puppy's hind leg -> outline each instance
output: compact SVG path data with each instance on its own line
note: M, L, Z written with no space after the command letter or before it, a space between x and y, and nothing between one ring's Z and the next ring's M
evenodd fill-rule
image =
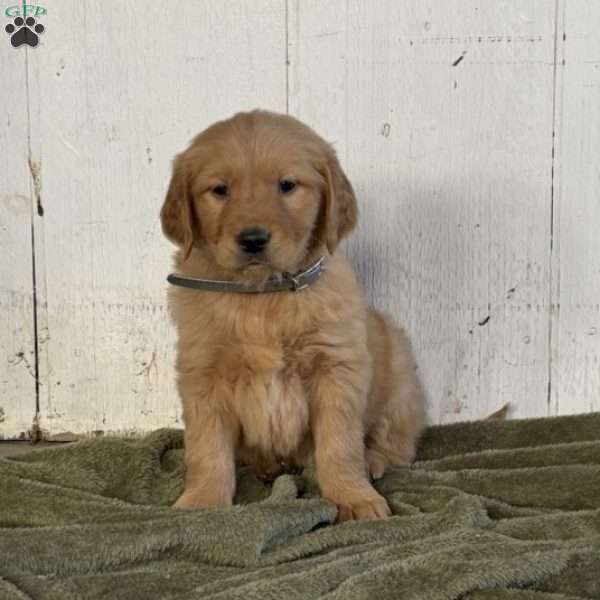
M377 373L384 383L374 382L372 393L386 396L376 400L379 409L365 439L365 457L370 476L374 479L380 479L388 465L397 466L408 465L414 460L419 437L425 424L425 404L424 395L416 371L416 366L412 354L409 341L405 333L391 324L386 319L382 319L386 326L384 334L388 343L379 345L379 349L387 351L388 356L374 357L386 368Z

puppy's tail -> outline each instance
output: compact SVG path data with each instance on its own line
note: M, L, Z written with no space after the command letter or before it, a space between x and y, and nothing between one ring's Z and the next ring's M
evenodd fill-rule
M508 412L510 408L510 403L506 403L506 404L496 411L484 418L484 420L505 420L507 416Z

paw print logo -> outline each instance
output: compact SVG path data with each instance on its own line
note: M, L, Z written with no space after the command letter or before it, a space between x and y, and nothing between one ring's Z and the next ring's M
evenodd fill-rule
M11 37L10 39L12 46L16 48L24 44L34 47L38 45L39 39L38 34L43 33L45 29L43 25L37 24L33 17L29 17L25 20L21 17L16 17L13 22L14 24L7 24L5 30Z

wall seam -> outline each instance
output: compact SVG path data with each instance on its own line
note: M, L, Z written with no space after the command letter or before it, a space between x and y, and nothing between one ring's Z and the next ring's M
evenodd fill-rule
M36 191L37 186L35 172L33 168L31 138L31 120L29 74L29 52L25 47L25 80L27 127L27 164L30 175L29 186L31 225L32 280L33 327L33 335L35 394L35 412L31 430L29 434L32 441L39 441L40 390L39 373L40 372L39 349L38 303L36 261L35 217L34 200L38 203L38 211L41 206Z
M559 198L557 193L556 182L558 171L558 154L557 141L558 113L559 107L557 86L563 84L562 78L559 78L559 44L562 44L562 53L564 57L564 50L565 32L559 33L559 24L564 30L564 6L560 0L555 0L554 21L554 46L552 88L552 139L551 162L550 211L549 281L548 343L547 404L547 416L558 412L558 399L554 408L552 404L553 382L552 378L553 372L553 346L556 335L554 319L558 319L558 312L560 308L557 285L560 265L557 261L558 243L558 229L556 221L556 215ZM559 14L561 6L563 7L563 18L559 20ZM561 67L565 62L561 57Z

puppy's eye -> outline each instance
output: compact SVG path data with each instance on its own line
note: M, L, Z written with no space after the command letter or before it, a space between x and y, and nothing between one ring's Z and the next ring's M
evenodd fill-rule
M229 190L227 186L223 184L220 184L212 188L212 193L216 196L220 198L224 198L228 196Z
M279 190L281 194L288 194L292 192L296 187L297 185L295 181L290 179L283 179L279 181Z

